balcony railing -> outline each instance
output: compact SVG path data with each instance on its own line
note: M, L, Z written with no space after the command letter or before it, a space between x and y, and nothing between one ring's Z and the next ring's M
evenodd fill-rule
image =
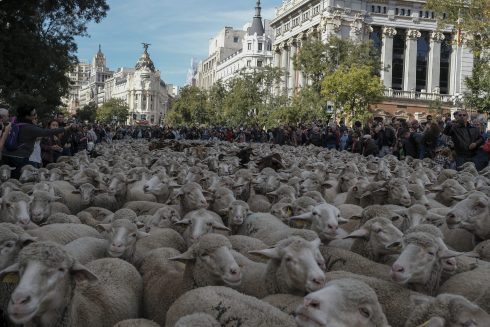
M389 98L400 99L418 100L429 101L434 101L438 100L442 102L451 102L451 95L436 93L431 93L415 91L411 91L395 90L390 88L385 90L385 96Z

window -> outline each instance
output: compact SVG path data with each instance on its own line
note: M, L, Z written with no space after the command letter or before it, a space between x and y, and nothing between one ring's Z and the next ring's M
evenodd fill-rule
M262 51L263 49L263 43L258 43L258 51Z
M421 17L422 19L423 15L423 11L419 11L419 17Z
M387 8L385 7L383 7L383 14L386 14L387 12Z
M395 8L395 15L399 15L399 9L397 8Z
M411 16L411 11L409 8L407 11L407 16Z
M377 10L376 11L377 13L381 13L381 6L377 6Z
M436 18L434 16L434 12L431 12L431 19L432 19Z
M425 13L425 18L429 18L429 13L427 10Z
M251 67L251 60L247 60L247 67Z
M400 15L403 16L405 16L405 9L402 8L400 11Z
M263 65L263 61L262 60L258 60L257 63L257 67L262 67Z
M234 43L238 43L239 41L239 37L234 37Z
M252 43L248 43L248 49L247 47L248 50L252 50Z
M317 6L313 8L313 16L315 16L319 14L320 14L320 5L317 5Z

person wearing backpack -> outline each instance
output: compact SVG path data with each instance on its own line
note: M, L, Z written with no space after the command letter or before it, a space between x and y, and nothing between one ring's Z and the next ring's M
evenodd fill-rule
M37 117L37 113L35 108L31 106L25 105L17 107L18 118L18 122L13 123L5 144L2 154L3 154L2 162L16 168L12 173L12 178L19 178L21 168L28 164L29 157L33 151L35 142L37 138L60 134L63 133L72 127L71 125L63 128L53 129L44 129L32 123Z

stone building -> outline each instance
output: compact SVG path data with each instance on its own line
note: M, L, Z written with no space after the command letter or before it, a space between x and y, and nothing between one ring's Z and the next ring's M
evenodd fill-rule
M130 123L140 123L159 124L167 112L170 102L169 91L165 82L161 79L161 75L160 71L156 70L153 62L148 52L148 44L144 44L144 51L134 68L121 68L116 71L111 78L107 79L104 84L104 101L115 98L124 100L129 105L130 117Z
M473 63L473 55L465 44L461 31L454 31L450 28L443 30L438 29L435 13L424 9L424 1L348 0L284 0L282 5L276 11L276 17L272 20L271 25L275 32L274 51L274 66L285 69L285 75L280 86L280 90L290 95L308 83L303 73L294 69L293 58L300 50L302 44L307 37L313 36L325 41L332 35L343 38L349 38L360 41L372 40L375 46L379 48L382 62L386 70L380 74L386 90L385 108L393 111L397 108L417 107L417 102L439 99L443 102L449 102L452 95L463 93L466 88L464 81L465 77L471 74ZM404 100L408 105L403 105Z
M272 51L273 37L269 21L262 21L260 0L257 0L255 15L251 24L246 26L244 29L246 33L243 37L241 48L237 51L218 63L216 69L216 79L224 82L236 76L242 70L252 70L267 66L272 66L273 55Z

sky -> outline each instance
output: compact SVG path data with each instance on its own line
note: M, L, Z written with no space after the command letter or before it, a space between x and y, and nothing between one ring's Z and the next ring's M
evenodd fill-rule
M214 36L225 26L231 26L239 30L254 17L255 0L106 0L110 7L105 19L99 24L90 23L87 31L90 37L77 38L79 60L90 62L97 51L100 44L107 61L107 65L112 71L120 67L134 67L143 50L141 42L150 43L149 52L156 67L162 74L162 78L166 83L181 86L185 85L187 73L192 57L199 61L208 57L208 40ZM262 16L265 20L274 18L275 8L281 5L282 0L262 0Z

